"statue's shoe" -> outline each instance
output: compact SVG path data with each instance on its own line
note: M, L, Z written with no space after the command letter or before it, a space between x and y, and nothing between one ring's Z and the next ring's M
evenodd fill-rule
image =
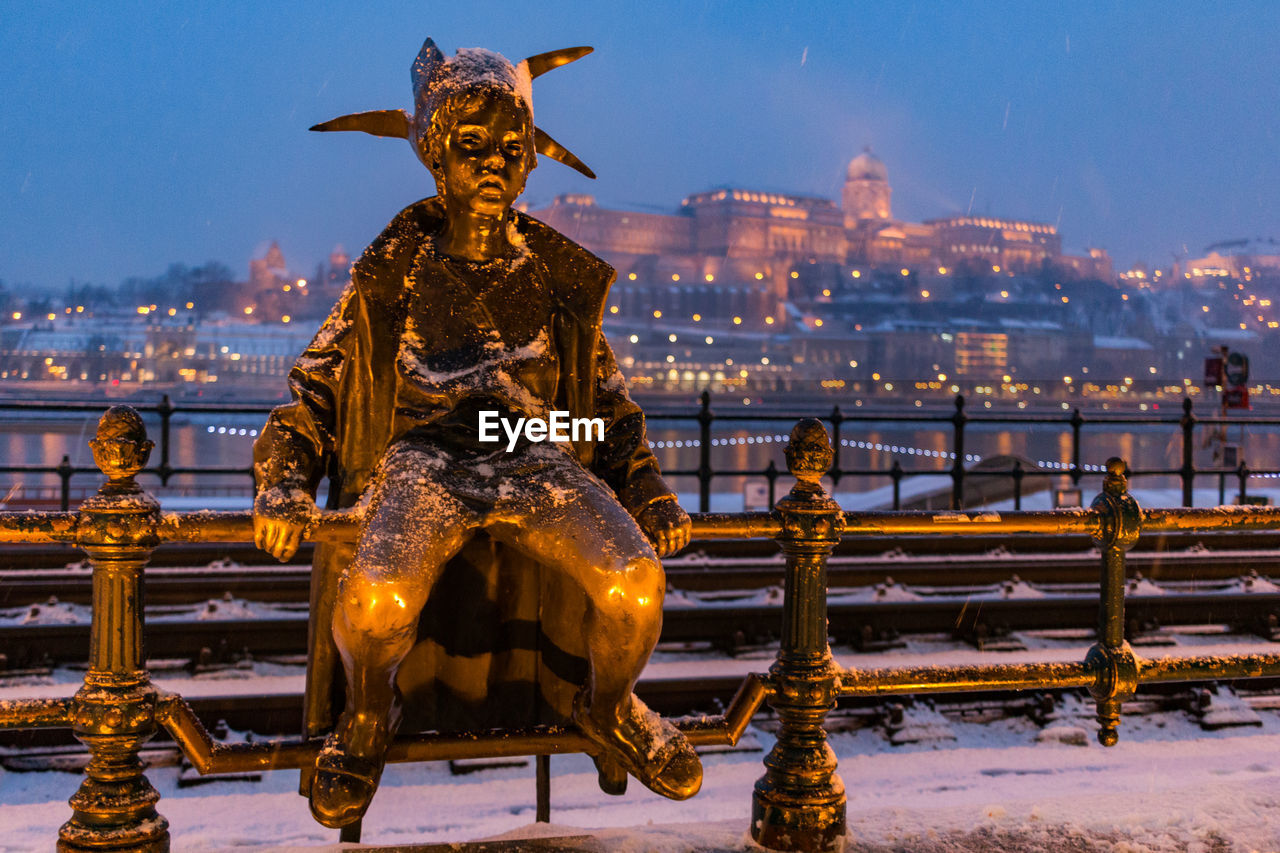
M336 734L330 734L317 758L315 771L310 792L310 807L315 820L328 827L340 828L353 823L361 818L367 809L377 788L384 762L347 753Z
M685 736L669 722L650 710L644 703L633 695L628 705L620 715L620 722L613 728L603 728L575 702L575 722L586 737L602 749L595 757L601 786L606 793L619 794L625 790L625 780L621 771L629 773L654 792L674 800L682 800L694 796L700 789L703 775L701 762Z

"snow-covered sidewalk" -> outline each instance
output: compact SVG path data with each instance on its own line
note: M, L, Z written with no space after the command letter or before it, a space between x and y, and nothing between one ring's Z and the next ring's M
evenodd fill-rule
M1124 719L1120 745L1106 751L1092 740L1091 707L1069 698L1053 725L1060 730L1083 729L1090 735L1081 746L1036 738L1041 729L1021 717L982 723L951 722L957 739L936 744L893 747L875 727L837 733L831 737L847 789L851 851L1094 851L1280 851L1280 712L1261 710L1262 727L1205 732L1187 714L1172 712ZM706 779L702 793L684 804L667 801L634 784L624 798L601 795L590 760L582 756L553 756L552 826L535 826L533 765L452 776L446 764L390 766L364 824L366 845L403 845L537 834L590 835L589 849L624 851L751 850L747 835L752 786L762 772L761 750L704 755ZM266 773L259 782L217 782L179 789L177 767L158 767L148 773L162 795L160 810L170 821L175 851L337 849L335 832L315 825L296 789L296 772ZM65 799L76 789L76 775L8 772L0 776L0 850L48 850L69 810ZM755 728L747 739L767 749L772 738Z

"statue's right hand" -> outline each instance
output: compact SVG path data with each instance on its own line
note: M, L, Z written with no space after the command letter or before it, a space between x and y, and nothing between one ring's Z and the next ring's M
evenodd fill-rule
M301 489L285 487L276 487L263 490L255 497L253 513L255 545L282 562L287 561L297 551L306 527L316 519L317 511L313 498Z

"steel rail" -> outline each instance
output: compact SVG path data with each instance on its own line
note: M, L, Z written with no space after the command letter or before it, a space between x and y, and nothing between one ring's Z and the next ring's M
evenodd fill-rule
M990 590L934 593L911 600L828 601L828 634L834 641L862 648L907 634L945 633L983 645L988 638L1029 630L1094 629L1097 609L1096 595L1065 593L1032 598L1004 597ZM152 607L145 622L144 640L149 648L161 650L165 658L204 662L299 655L306 652L308 622L305 610L244 618L217 618L218 601L206 601L211 619L202 612L175 614L170 607ZM1280 592L1171 591L1160 594L1127 594L1125 635L1132 639L1152 627L1220 624L1269 637L1280 619ZM777 639L783 603L753 604L711 601L697 606L666 606L660 643L710 644L716 648L731 649ZM90 624L33 624L0 624L0 652L10 668L82 662L91 634Z
M1097 554L1086 552L1034 555L1003 553L911 556L897 553L864 557L831 557L828 562L828 586L831 590L873 586L891 582L908 587L930 587L929 594L946 594L946 587L969 592L973 587L1020 581L1043 585L1086 585L1097 581ZM213 549L206 549L184 561L181 554L168 556L169 567L154 559L147 569L147 605L197 604L229 596L256 602L304 604L309 598L311 561L283 566L243 565L203 566L217 558ZM1158 552L1130 553L1127 564L1129 578L1143 577L1157 582L1194 584L1196 589L1208 592L1232 581L1248 586L1257 577L1280 577L1280 551L1261 550L1245 552ZM61 550L34 556L32 561L57 564L46 568L0 569L0 609L42 604L52 597L61 602L86 604L91 601L92 579L87 569L65 567L78 555ZM666 560L665 571L669 589L692 592L721 592L757 589L780 585L786 568L780 560L761 557L731 559L711 557L694 561ZM265 559L263 553L248 546L221 553L243 561Z

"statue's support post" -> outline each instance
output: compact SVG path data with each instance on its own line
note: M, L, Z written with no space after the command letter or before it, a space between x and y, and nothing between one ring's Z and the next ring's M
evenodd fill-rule
M781 648L769 674L773 690L769 701L782 723L774 747L765 759L766 774L756 782L753 798L751 836L766 848L788 851L840 851L845 833L846 798L843 783L835 772L837 760L825 737L824 722L837 697L837 678L827 638L826 564L844 529L843 513L818 482L832 464L833 451L825 429L817 419L804 419L793 429L786 453L788 469L798 481L788 496L776 504L784 526L778 540L787 560Z
M152 853L169 850L168 822L154 808L160 796L144 775L138 749L156 734L156 692L142 663L143 595L142 571L158 541L159 504L136 485L134 475L145 466L153 443L147 439L143 422L132 408L116 405L103 416L91 446L97 465L109 479L97 494L82 504L77 538L93 565L92 619L89 670L73 701L71 718L74 735L88 747L91 755L81 787L70 800L74 815L59 830L58 851L142 851Z
M1102 524L1101 532L1095 539L1101 551L1100 603L1097 642L1090 650L1086 661L1100 674L1090 690L1095 700L1099 727L1096 739L1105 747L1118 743L1118 729L1122 704L1134 695L1138 681L1138 666L1135 656L1124 635L1125 623L1126 553L1138 540L1142 524L1142 512L1127 488L1126 464L1121 458L1108 458L1103 490L1094 501L1091 508L1099 513Z

